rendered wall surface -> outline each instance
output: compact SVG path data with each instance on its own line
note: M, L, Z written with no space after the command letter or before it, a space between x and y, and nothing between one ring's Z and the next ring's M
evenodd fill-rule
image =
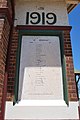
M40 16L42 12L45 12L45 14L51 12L55 13L57 17L57 21L55 25L62 26L60 25L64 26L68 25L68 19L66 5L65 1L58 1L56 2L55 0L55 2L51 0L47 1L46 0L42 1L38 1L39 0L35 1L19 1L21 2L16 1L15 10L16 11L15 14L15 25L26 25L26 12L31 12L29 13L33 12L37 12L40 13ZM41 25L42 24L41 22L37 25ZM28 24L31 25L31 23ZM46 22L45 25L47 25Z

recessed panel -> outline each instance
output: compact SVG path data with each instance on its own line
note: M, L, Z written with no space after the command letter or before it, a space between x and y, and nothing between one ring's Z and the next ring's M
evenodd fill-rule
M22 39L21 56L20 63L20 67L19 84L19 99L24 100L63 100L63 87L62 76L61 59L60 48L60 44L59 37L53 36L23 36Z

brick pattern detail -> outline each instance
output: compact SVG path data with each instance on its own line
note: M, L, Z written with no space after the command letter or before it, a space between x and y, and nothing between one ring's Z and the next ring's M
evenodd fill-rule
M0 0L0 8L4 8L2 9L7 8L8 8L9 11L8 11L10 14L11 19L12 17L12 8L11 1L9 0Z
M7 5L7 0L0 0L0 8L5 8Z
M73 63L72 51L71 46L70 35L70 31L64 31L64 51L66 59L66 75L67 79L68 89L69 101L77 101L78 100L77 95L76 86L75 77Z
M12 23L12 19L11 21L12 17L12 9L10 1L11 2L10 0L0 0L0 120L3 120L4 114L4 110L5 102L6 92L5 94L3 93L7 91L2 91L6 89L2 89L4 88L4 80L6 80L7 80L7 78L5 79L5 75L6 65L7 54L8 46L9 38L10 34L9 36L10 32L10 27L12 26L10 26Z
M4 78L4 74L1 73L3 67L4 70L4 65L2 63L2 55L3 53L1 48L2 44L1 46L2 41L1 43L2 33L4 22L4 20L0 20L0 109L1 111L1 106L2 94L2 87L3 83L2 85Z
M8 75L8 79L7 92L7 100L9 101L13 100L14 92L14 86L15 78L16 64L16 55L18 43L18 34L15 28L14 27L13 32L11 44L9 55L10 56L9 59L8 63L9 61Z
M2 98L3 88L4 76L5 72L6 60L7 51L8 45L9 36L10 28L9 24L6 18L4 21L4 19L0 19L0 107L1 109L1 104Z

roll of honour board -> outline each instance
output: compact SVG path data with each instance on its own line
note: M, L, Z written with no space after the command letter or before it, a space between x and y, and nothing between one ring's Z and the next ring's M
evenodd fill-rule
M20 65L19 82L19 99L26 100L63 100L63 87L62 74L61 61L60 44L59 37L55 36L23 36L22 39L21 54Z

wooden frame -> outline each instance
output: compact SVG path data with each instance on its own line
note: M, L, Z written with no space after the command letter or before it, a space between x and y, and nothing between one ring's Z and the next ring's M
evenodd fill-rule
M39 36L37 35L41 36L45 36L43 35L48 36L59 36L60 40L61 57L62 72L63 74L63 85L64 83L63 87L64 95L64 99L67 105L68 105L68 92L67 87L66 76L65 78L66 74L66 70L65 67L66 69L65 64L66 66L65 62L64 47L64 38L62 29L64 28L64 30L68 29L69 31L71 28L72 27L67 27L67 28L63 26L64 27L48 26L42 26L44 27L40 26L19 26L15 27L20 31L18 31L19 35L18 43L17 56L16 69L15 84L15 93L13 105L14 104L15 105L17 101L18 103L18 91L19 77L19 73L20 61L21 47L21 40L23 35L27 36L25 35L32 36L32 35Z

